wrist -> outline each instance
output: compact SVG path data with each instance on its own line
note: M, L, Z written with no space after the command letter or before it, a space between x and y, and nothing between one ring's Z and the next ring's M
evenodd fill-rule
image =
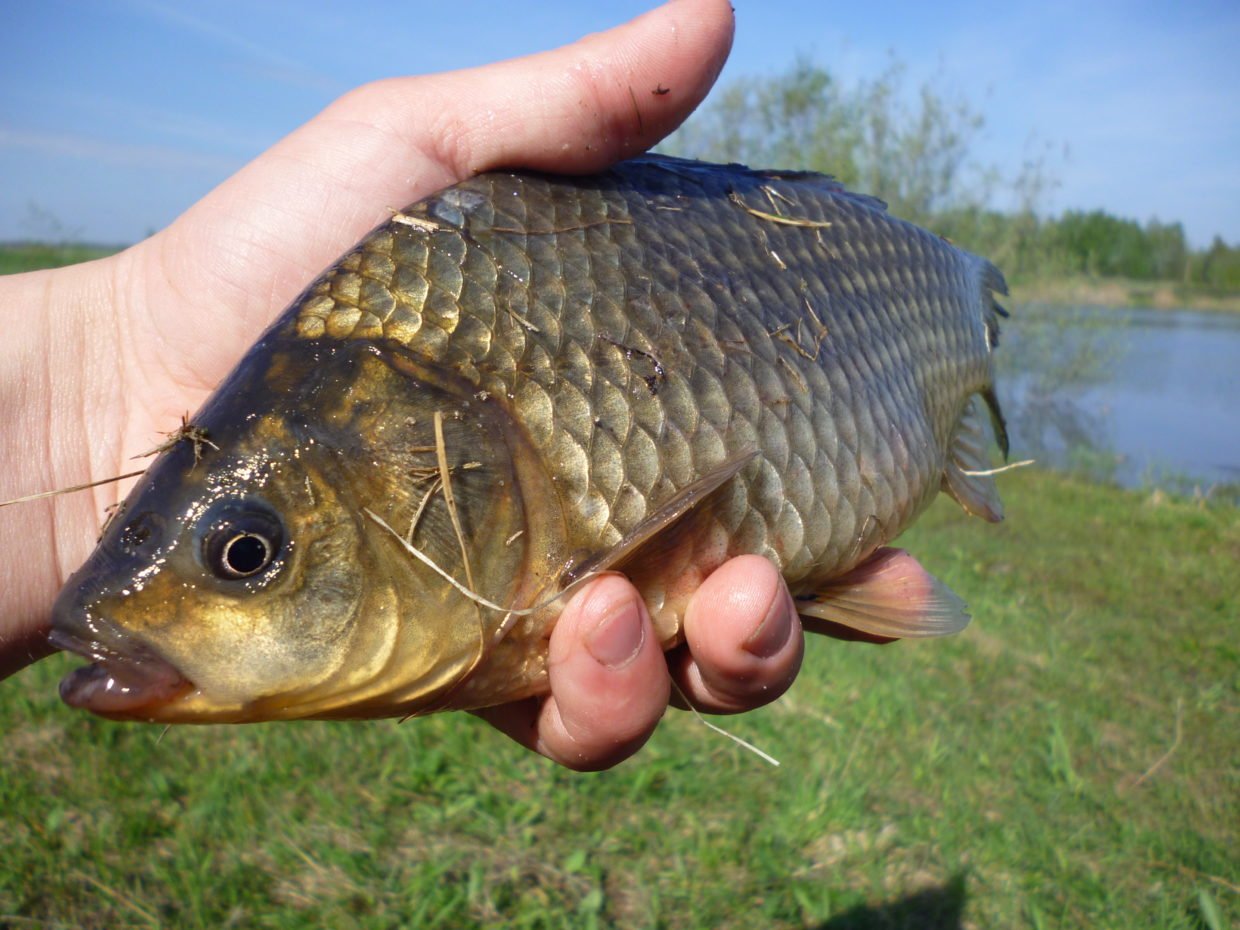
M68 268L0 277L0 380L0 500L86 483L116 474L116 425L107 414L119 386L119 368L103 364L116 350L114 323L103 323L114 315L110 283L116 270L115 257ZM45 636L52 602L64 579L84 559L97 534L103 509L117 498L117 487L106 487L0 508L0 627L0 678L47 653Z

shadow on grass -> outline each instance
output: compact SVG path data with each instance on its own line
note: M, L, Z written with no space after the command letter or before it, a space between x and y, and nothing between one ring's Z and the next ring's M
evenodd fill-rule
M966 900L965 877L963 873L956 873L942 886L927 888L889 903L874 905L862 905L851 909L818 925L814 930L961 930L962 916Z

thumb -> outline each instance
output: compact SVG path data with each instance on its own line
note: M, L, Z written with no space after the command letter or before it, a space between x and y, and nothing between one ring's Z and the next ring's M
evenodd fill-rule
M148 307L180 304L169 351L200 383L214 384L237 355L219 346L221 326L237 345L247 345L308 281L394 209L478 172L499 167L523 167L568 173L592 171L651 147L682 122L705 97L732 47L733 19L729 0L675 0L627 23L553 51L468 70L379 81L351 91L208 194L162 234L144 243L145 254L157 261L155 281L176 281L176 292L146 294Z
M179 281L187 274L202 274L202 254L213 254L208 284L223 285L229 309L248 302L253 335L316 274L384 217L388 207L400 207L476 173L503 166L572 173L594 171L650 148L684 121L708 93L732 47L733 15L728 0L676 0L621 25L548 52L462 71L380 80L346 94L196 203L170 228L176 248L160 248L164 261L183 255L186 268L166 269Z

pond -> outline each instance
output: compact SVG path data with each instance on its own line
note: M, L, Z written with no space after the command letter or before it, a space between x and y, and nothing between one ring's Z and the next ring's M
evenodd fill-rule
M1001 346L1000 396L1013 428L1013 458L1034 457L1055 467L1081 469L1127 486L1157 485L1209 492L1213 486L1240 484L1240 314L1142 309L1052 308L1030 305L1015 307Z

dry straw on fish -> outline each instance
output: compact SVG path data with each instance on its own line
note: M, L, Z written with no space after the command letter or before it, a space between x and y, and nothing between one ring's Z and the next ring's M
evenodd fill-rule
M1036 460L1031 459L1006 464L1002 466L994 468L982 470L961 470L962 474L970 476L992 476L1035 464Z
M531 615L549 606L586 581L609 573L604 571L590 572L575 579L563 589L545 600L530 607L521 609L502 606L488 599L460 582L428 556L409 542L380 516L367 508L363 508L363 513L395 538L408 553L438 575L466 598L483 607L519 617Z
M748 205L734 193L728 196L731 201L753 216L778 224L807 228L822 229L832 227L832 222L824 220L820 221L802 218L789 217L756 209Z
M475 588L467 547L462 530L452 489L450 470L447 460L443 428L443 411L435 410L433 420L440 480L449 514L459 545L467 583L471 588Z
M412 556L437 574L465 597L481 607L505 613L505 619L501 627L501 633L507 629L512 619L533 614L551 605L587 581L608 573L599 571L588 573L574 580L560 591L541 602L530 607L521 609L504 607L484 597L463 584L402 536L382 518L369 509L363 509L366 515L394 538ZM673 679L672 686L691 713L703 726L726 737L776 768L782 764L777 759L746 740L729 732L708 720L701 714Z
M183 440L192 442L195 465L202 459L202 446L208 446L218 451L220 447L210 440L205 429L190 424L188 414L183 414L179 427L165 434L165 440L150 450L131 457L135 459L149 457L167 451ZM142 475L145 470L138 470L116 476L54 490L31 494L0 502L0 508L23 503L27 503L88 489Z
M139 470L116 476L96 481L59 489L32 494L0 502L0 508L12 505L31 502L88 489L142 475L145 470Z

